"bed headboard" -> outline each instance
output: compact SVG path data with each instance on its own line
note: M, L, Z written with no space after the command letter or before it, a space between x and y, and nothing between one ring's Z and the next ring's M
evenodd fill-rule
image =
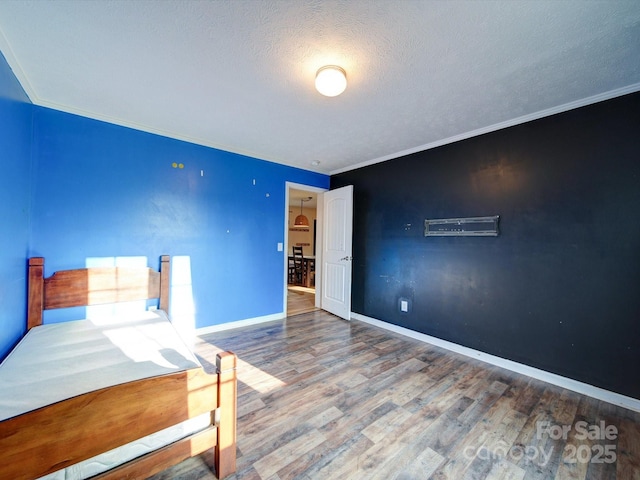
M28 286L28 312L27 329L42 324L43 310L70 307L96 305L159 298L159 308L169 313L170 256L164 254L160 259L160 270L156 271L147 267L107 267L87 268L59 271L44 279L44 257L33 257L29 259Z

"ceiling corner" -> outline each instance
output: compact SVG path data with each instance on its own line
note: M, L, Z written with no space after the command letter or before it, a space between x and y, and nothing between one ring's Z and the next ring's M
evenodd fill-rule
M30 101L34 104L39 104L39 99L31 85L25 73L17 59L13 53L13 51L1 29L0 32L0 52L4 57Z

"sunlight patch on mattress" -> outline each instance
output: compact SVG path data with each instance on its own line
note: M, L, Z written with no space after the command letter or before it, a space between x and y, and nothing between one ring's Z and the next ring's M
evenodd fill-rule
M158 324L158 322L151 322L147 324L109 328L105 328L102 333L125 355L134 362L150 362L169 369L180 368L178 358L184 363L184 359L189 353L185 348L182 352L166 349L167 338L175 334L175 330L166 324Z

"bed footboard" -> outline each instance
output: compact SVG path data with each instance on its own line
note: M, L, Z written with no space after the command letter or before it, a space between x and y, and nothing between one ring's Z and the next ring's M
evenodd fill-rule
M215 449L215 465L217 476L221 479L235 472L236 468L236 429L237 407L237 397L236 356L230 352L224 352L217 354L216 365L218 372L218 395L220 407L217 409L214 421L218 428L217 443Z
M206 412L211 412L212 422L209 428L161 449L140 457L97 478L142 479L190 457L215 448L215 466L218 477L223 478L235 471L236 444L236 396L235 355L225 351L217 356L218 375L209 375L199 368L127 383L88 393L0 422L0 449L3 459L0 463L0 478L23 479L30 480L56 471Z

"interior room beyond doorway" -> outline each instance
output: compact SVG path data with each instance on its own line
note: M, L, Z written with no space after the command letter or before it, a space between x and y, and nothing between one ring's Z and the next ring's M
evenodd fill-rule
M315 264L316 242L317 204L317 193L291 188L289 192L288 238L287 305L287 315L294 315L315 310Z

